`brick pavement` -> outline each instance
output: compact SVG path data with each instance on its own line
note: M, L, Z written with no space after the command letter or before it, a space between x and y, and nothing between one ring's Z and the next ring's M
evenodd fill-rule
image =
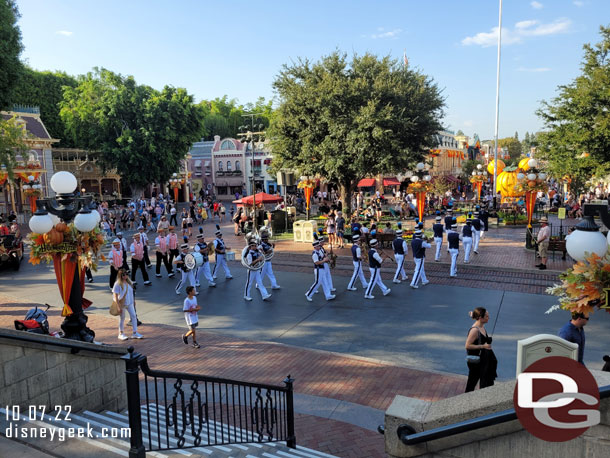
M361 358L267 342L250 341L207 332L198 332L198 341L202 346L201 350L184 346L179 338L185 329L164 325L144 325L140 331L147 337L140 341L130 341L138 351L148 356L151 367L172 371L197 373L261 383L280 384L289 373L295 380L295 392L340 400L384 410L389 406L396 394L434 401L462 393L465 385L465 376L426 372ZM297 440L304 446L342 457L384 457L382 436L375 432L343 422L299 413L296 417ZM96 331L96 339L117 346L117 318L90 313L89 326ZM13 319L21 319L32 304L24 304L11 297L0 295L0 326L13 328ZM51 330L58 330L62 320L58 310L51 310L49 317Z

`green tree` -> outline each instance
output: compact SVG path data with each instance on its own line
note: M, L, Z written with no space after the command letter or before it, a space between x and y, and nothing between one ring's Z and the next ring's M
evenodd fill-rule
M201 130L203 116L201 108L193 104L193 97L181 88L166 87L160 92L150 87L137 84L132 76L124 77L105 69L95 69L93 73L81 76L77 87L64 87L64 100L61 104L61 117L76 143L93 151L100 151L96 159L103 169L116 169L135 194L143 187L151 183L162 183L168 180L173 172L178 171L179 161L184 158L191 145L198 137Z
M508 138L498 139L498 146L501 148L507 148L510 156L511 160L515 160L521 156L522 150L521 142L514 137L506 137Z
M6 120L0 118L0 162L6 169L9 179L12 180L14 176L13 170L16 165L16 155L23 155L28 148L24 140L26 138L27 132L24 127L19 125L16 121L16 116Z
M470 179L472 172L476 169L479 164L483 166L483 170L486 170L485 164L481 161L475 160L467 160L462 162L461 169L461 177L466 181Z
M431 189L432 193L438 196L443 196L448 191L454 189L454 184L447 179L446 177L442 176L438 176L433 179L431 185Z
M227 120L222 115L214 113L215 114L210 114L203 119L204 136L212 140L215 135L218 135L222 138L232 136L232 132L229 128Z
M314 63L301 59L290 65L285 64L272 85L279 96L280 104L273 116L269 135L274 153L274 168L290 168L302 174L323 176L340 186L343 206L349 212L352 191L357 181L363 177L390 172L395 173L411 168L425 157L427 149L435 145L436 135L442 128L440 121L443 114L444 101L437 86L431 78L415 70L407 69L389 57L380 58L370 54L355 56L348 62L346 54L335 52Z
M537 114L542 120L547 130L536 136L536 142L541 157L546 160L550 171L557 179L568 175L572 180L572 189L577 192L582 190L587 178L605 175L610 169L610 117L608 113L610 109L610 28L601 26L600 31L602 40L595 45L585 44L580 74L570 84L558 86L559 95L548 102L544 100Z
M78 84L75 78L63 72L37 71L26 66L20 79L15 88L12 98L12 103L23 105L39 106L41 117L51 137L62 140L58 146L67 147L79 146L73 144L70 137L67 132L64 124L59 114L60 110L59 104L63 99L63 87L67 86L74 87Z
M16 5L13 0L0 0L0 110L9 107L12 101L12 92L21 74L22 66L19 57L23 48L20 29L17 25L17 21L20 16Z
M463 136L465 135L463 131L461 129L457 131L456 136Z

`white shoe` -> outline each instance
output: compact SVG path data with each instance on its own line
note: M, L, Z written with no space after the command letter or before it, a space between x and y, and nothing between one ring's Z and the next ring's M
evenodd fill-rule
M450 275L450 277L457 277L457 274L453 275Z
M264 301L272 296L270 295L272 294L268 294L262 297L263 302Z
M143 338L143 334L142 336L141 334L136 332L137 333L132 334L131 338L134 339L141 339Z
M348 291L357 291L357 288L353 287L351 288L347 288Z
M435 259L435 262L439 262L441 260L439 259Z
M336 295L330 295L330 296L325 299L327 300L332 300L336 298Z
M408 276L401 279L403 281L407 281L408 280Z
M310 302L311 302L314 300L311 298L307 295L305 295L306 299Z
M161 278L163 276L160 274L156 274L157 279L158 278Z
M427 281L422 281L422 285L426 285L430 283L430 281L425 280Z
M128 340L128 337L126 336L122 333L121 332L118 336L118 339L123 341Z
M209 284L210 287L215 287L216 285L216 283L214 282L212 282L210 283Z
M414 285L411 285L411 288L416 289L418 289L418 286Z
M252 298L248 296L244 296L244 299L247 301L252 301Z
M384 297L385 296L388 295L391 291L392 290L388 288L385 292L383 292Z
M319 292L319 290L314 293L314 294L318 294Z
M364 298L367 299L374 299L375 297L371 295L365 295Z
M180 291L176 291L176 294L179 295L182 293Z
M213 279L216 280L217 278L217 276L213 276Z
M282 288L278 285L275 286L271 288L274 290L278 290Z
M335 289L337 288L333 288L329 291L334 292L338 291Z
M150 285L153 284L149 281L146 281L145 280L144 285Z
M200 287L200 283L196 283L195 286L196 287Z
M392 281L394 282L392 283L399 284L401 283L401 280L396 279Z
M464 264L468 264L471 262L469 261L464 261Z

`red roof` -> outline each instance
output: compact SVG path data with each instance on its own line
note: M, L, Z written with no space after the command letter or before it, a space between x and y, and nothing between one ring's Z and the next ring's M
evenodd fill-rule
M363 178L365 179L361 179L357 186L358 187L371 187L376 185L376 180L373 178Z
M383 185L386 186L400 186L401 183L394 177L390 178L384 178L383 181Z

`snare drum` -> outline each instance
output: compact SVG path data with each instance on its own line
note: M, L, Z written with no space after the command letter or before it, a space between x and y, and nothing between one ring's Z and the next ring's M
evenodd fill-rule
M196 252L192 253L195 260L196 266L197 267L201 267L204 263L204 259L203 255L199 252Z
M189 271L196 267L196 262L195 258L192 253L190 253L185 256L184 257L184 269L182 270Z

